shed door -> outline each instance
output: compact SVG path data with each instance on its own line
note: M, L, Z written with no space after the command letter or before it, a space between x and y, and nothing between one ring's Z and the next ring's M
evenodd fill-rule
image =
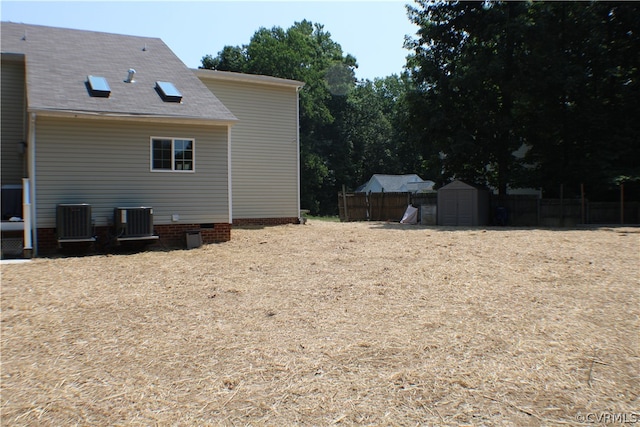
M438 208L442 214L442 225L447 226L453 226L457 225L457 198L454 192L448 192L442 199L442 206L438 206Z
M457 225L462 226L473 226L473 189L468 190L463 190L457 191Z
M452 191L448 191L446 195L442 199L442 225L447 226L473 226L473 189L467 190L463 189Z

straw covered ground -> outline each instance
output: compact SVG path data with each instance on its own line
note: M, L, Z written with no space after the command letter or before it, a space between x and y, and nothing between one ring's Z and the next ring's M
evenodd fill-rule
M233 229L232 241L191 250L153 251L130 254L38 259L26 264L2 265L1 425L375 425L379 426L442 425L505 426L574 425L604 417L640 418L639 280L640 228L614 228L567 230L483 228L466 229L434 228L385 223L333 223L312 220L305 225Z

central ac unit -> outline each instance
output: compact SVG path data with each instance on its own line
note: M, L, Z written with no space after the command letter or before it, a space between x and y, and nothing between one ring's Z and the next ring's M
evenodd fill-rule
M119 207L114 209L114 220L116 236L117 240L138 239L150 239L157 238L153 232L153 208L149 207Z
M72 242L95 241L92 230L92 214L91 205L87 204L58 204L56 212L57 238L59 243L66 242Z

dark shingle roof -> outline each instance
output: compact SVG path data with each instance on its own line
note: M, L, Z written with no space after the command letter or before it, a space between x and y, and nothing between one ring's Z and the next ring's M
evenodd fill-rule
M206 87L194 74L160 39L3 22L1 32L1 53L25 54L26 62L28 109L34 111L71 112L106 115L143 116L220 121L236 121L235 117ZM111 90L109 98L91 97L85 83L89 74L106 78ZM182 103L164 102L155 89L155 81L171 81L182 95ZM125 83L130 67L136 70L135 83Z

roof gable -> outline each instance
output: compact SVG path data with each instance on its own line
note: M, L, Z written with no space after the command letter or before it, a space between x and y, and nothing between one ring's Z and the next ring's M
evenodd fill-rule
M305 84L304 82L300 81L275 77L263 75L224 71L204 69L194 69L193 72L201 79L210 79L224 81L259 84L285 87L289 87L297 89L302 88Z
M472 190L487 191L487 189L481 186L477 185L468 184L459 180L455 180L450 183L440 188L438 191L446 190Z
M405 192L409 190L407 186L408 183L414 183L425 182L416 174L396 175L374 174L367 183L355 191L364 192L379 192L383 191L388 192Z
M119 116L143 116L192 119L215 121L236 121L235 117L206 87L194 74L160 39L3 22L2 27L2 53L24 54L26 59L27 98L29 111L110 115ZM88 75L104 77L111 89L108 97L93 97L87 87ZM182 96L181 102L166 102L155 89L157 81L173 83ZM129 69L135 69L134 82L126 83Z

